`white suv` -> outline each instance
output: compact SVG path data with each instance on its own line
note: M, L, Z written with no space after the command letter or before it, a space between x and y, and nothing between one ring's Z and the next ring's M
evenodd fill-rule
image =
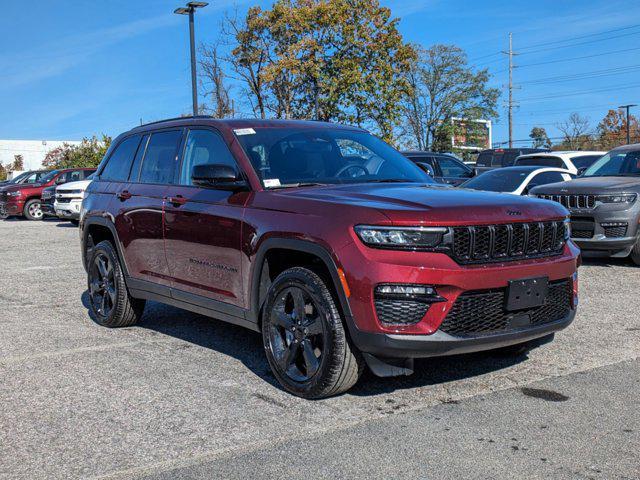
M56 188L55 194L54 209L57 216L62 219L67 219L75 223L79 223L81 208L85 190L91 182L93 176L91 176L85 180L67 183L61 186Z
M581 173L598 159L603 156L606 152L596 151L553 151L549 152L542 152L523 155L519 156L515 161L514 166L533 166L562 168L568 170L573 174L577 175Z

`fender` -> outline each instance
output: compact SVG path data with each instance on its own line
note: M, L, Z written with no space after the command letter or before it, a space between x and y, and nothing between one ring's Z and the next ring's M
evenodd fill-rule
M286 249L298 251L314 255L321 259L329 272L343 312L345 316L348 328L351 334L355 334L357 329L354 324L352 314L348 300L338 274L338 268L331 254L323 247L316 243L305 240L285 238L269 238L262 243L258 249L251 267L251 276L250 307L249 314L252 320L259 324L259 318L261 306L259 302L260 276L265 256L269 250L276 249Z

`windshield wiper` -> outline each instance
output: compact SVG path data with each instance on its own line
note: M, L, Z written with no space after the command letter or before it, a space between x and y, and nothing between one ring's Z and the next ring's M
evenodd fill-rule
M366 181L363 183L418 183L416 182L411 180L403 179L374 179L372 180Z
M328 184L317 182L298 182L300 183L283 184L271 187L267 187L268 190L273 190L277 189L290 188L304 187L315 186L325 186Z

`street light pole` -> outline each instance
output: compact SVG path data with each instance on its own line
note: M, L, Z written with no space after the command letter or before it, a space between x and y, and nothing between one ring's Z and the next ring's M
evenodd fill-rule
M197 79L196 76L196 56L195 43L194 14L196 9L205 7L209 4L206 2L188 2L186 7L177 8L174 12L176 14L185 15L189 15L190 46L191 76L192 90L192 94L193 116L198 115Z
M629 105L624 105L617 107L620 108L625 108L626 110L626 141L627 145L631 143L630 140L630 107L638 106L635 104L627 104Z

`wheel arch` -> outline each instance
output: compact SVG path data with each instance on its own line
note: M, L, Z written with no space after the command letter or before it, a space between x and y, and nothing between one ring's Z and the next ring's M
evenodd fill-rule
M250 290L250 314L256 324L261 325L261 310L266 298L266 294L271 282L281 271L294 266L313 266L306 262L297 262L302 259L316 261L321 271L311 268L315 273L319 273L329 284L328 285L336 295L341 313L344 315L350 333L354 327L350 306L338 272L338 266L329 252L319 244L310 241L295 239L269 238L262 243L256 255L253 263ZM282 254L287 254L287 261L274 268L273 259Z
M94 218L84 219L82 230L82 254L83 264L86 270L87 266L89 250L95 245L105 240L111 241L117 253L125 278L128 277L128 270L121 250L121 246L116 229L113 223L104 218Z

